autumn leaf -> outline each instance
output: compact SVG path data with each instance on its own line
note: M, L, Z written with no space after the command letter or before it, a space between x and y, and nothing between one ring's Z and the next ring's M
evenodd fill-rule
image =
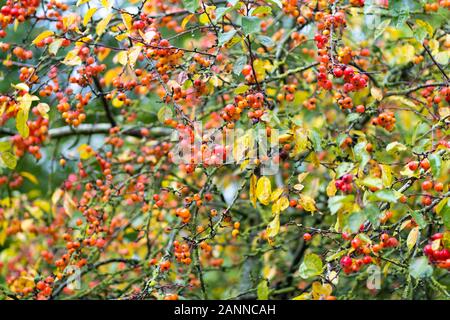
M252 174L250 178L250 200L254 208L256 208L256 203L257 197L256 195L257 179L256 175Z
M269 238L273 238L278 234L280 229L280 225L279 214L276 214L273 219L269 224L267 227L266 233Z
M115 14L111 13L107 15L99 22L98 23L96 27L96 33L99 37L100 36L103 34L112 18L115 16L113 15Z
M316 206L315 200L309 196L308 195L300 194L298 203L301 205L304 210L309 212L313 212L317 211Z
M410 233L408 235L407 242L407 246L410 251L416 244L418 239L419 233L419 227L414 227L416 228L411 229Z
M97 9L98 8L90 8L86 13L83 19L83 25L86 26L87 26L87 25L95 13L96 13Z
M264 176L258 179L256 190L256 195L258 199L261 203L265 205L269 204L270 200L271 192L271 184L270 179Z
M41 33L34 39L32 43L35 44L36 44L45 39L53 35L54 33L53 31L47 30Z

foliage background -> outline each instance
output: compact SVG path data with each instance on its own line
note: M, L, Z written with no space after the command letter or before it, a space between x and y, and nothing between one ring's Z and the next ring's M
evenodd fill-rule
M450 40L449 31L449 1L404 0L392 1L247 1L159 0L137 1L53 1L20 0L0 3L26 9L14 18L2 11L1 75L0 120L0 297L4 299L226 299L230 298L289 299L448 299L450 208L448 202L450 88L448 74ZM259 160L222 165L210 163L180 165L171 161L176 141L171 132L190 132L194 119L217 131L260 129L280 133L280 172L273 176L261 176ZM353 80L336 76L336 70L348 68L365 80L350 91L345 85ZM221 143L204 144L203 158L220 157ZM262 93L262 103L236 111L239 102ZM366 287L375 270L380 273L381 286L373 291ZM397 244L374 251L384 233ZM352 190L336 188L344 175L351 176ZM237 142L248 149L245 157L255 156L245 135ZM428 245L441 253L433 258L423 250ZM343 257L351 257L351 267L344 267ZM70 281L80 273L79 287ZM87 100L80 107L77 92ZM424 186L423 181L432 181L433 190ZM415 170L409 170L416 163L421 165Z

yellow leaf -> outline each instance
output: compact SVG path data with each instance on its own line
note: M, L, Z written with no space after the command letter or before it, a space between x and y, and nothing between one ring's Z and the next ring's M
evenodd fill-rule
M441 245L441 239L438 239L434 240L431 244L431 248L432 246L433 251L435 251L439 249Z
M34 201L33 200L33 205L47 212L50 212L51 207L49 202L44 200L39 199Z
M207 14L206 13L202 13L199 17L199 21L200 23L206 25L204 24L208 24L210 20L209 19Z
M100 0L101 3L103 7L108 8L112 7L111 6L110 0Z
M270 202L271 188L271 183L268 177L262 177L257 181L256 195L258 199L262 204L266 205Z
M400 231L404 229L411 224L411 220L409 219L405 221L401 224L401 225L399 229L400 229Z
M130 32L132 28L132 16L128 13L122 13L122 19L126 28L127 28Z
M128 60L128 55L126 51L121 51L114 57L113 62L117 62L124 66L127 64Z
M387 187L391 186L392 182L392 170L390 166L388 165L381 165L382 175L382 181L384 186Z
M194 15L195 14L191 14L187 15L182 21L181 26L182 29L185 29L185 27L190 20Z
M304 179L308 176L309 173L307 172L303 172L305 173L300 173L297 178L298 178L298 182L301 183L302 183Z
M285 197L280 197L272 206L272 214L276 215L285 210L285 209L289 207L289 200Z
M5 166L11 169L13 169L15 168L17 164L17 160L15 154L14 156L10 151L0 152L0 163Z
M106 86L109 86L112 82L115 77L120 74L121 70L122 72L122 67L118 67L110 69L105 73L105 74L104 78Z
M273 215L278 215L280 212L280 207L278 202L275 202L272 206L271 210Z
M417 19L415 22L421 27L425 28L425 29L430 36L432 36L434 32L434 30L432 26L427 22L423 20Z
M84 160L85 160L95 155L95 153L90 146L86 144L83 144L78 147L78 150L80 154L80 158Z
M256 191L257 179L256 175L252 174L250 178L250 192L249 190L250 196L250 200L254 208L256 208L256 199L257 199L256 195Z
M33 219L25 219L21 221L21 229L26 232L29 232L31 229L33 225Z
M28 172L23 171L19 173L21 174L20 175L26 178L31 182L32 182L32 183L37 185L38 183L38 179L32 174Z
M64 193L64 191L63 190L58 188L58 189L55 190L52 196L52 205L55 206L61 198Z
M327 196L330 197L334 196L336 194L337 190L335 183L335 179L331 180L326 189Z
M123 41L125 39L129 36L129 33L127 32L120 34L115 37L115 39L119 41Z
M293 156L297 155L303 151L306 150L309 145L308 136L308 135L307 131L303 128L297 128L294 132L294 143Z
M17 99L20 100L19 110L16 117L16 127L19 133L22 137L28 137L29 133L29 129L27 124L29 112L32 102L33 101L35 101L37 97L29 95L27 92L25 95Z
M112 50L108 48L104 48L102 51L97 54L97 59L98 57L99 61L103 61L109 54L111 51Z
M290 133L284 133L286 134L281 134L279 137L279 143L286 143L291 141L293 137L294 136Z
M64 28L68 28L73 24L75 23L78 17L78 15L76 14L70 14L68 15L63 17L62 21L63 23Z
M311 294L307 292L303 293L293 298L292 300L310 300L311 298Z
M96 33L99 37L100 36L103 34L107 27L111 19L112 19L114 15L115 14L111 13L106 16L99 22L98 23L96 27Z
M394 102L399 106L407 105L408 106L414 108L416 107L416 103L414 101L403 96L394 95L387 98L386 101L393 102Z
M277 201L278 204L279 202L280 210L281 212L285 210L289 207L289 201L286 196L285 198L284 196L280 198Z
M0 245L3 245L5 243L7 236L8 220L4 220L0 225Z
M270 201L273 202L279 198L283 192L283 189L282 188L278 188L276 189L272 192L270 197Z
M53 31L47 30L41 33L34 39L32 43L35 44L36 44L48 37L52 36L54 33Z
M68 52L65 58L62 62L64 64L70 66L74 66L81 65L82 61L80 57L78 56L79 48L76 48Z
M418 238L419 232L419 227L414 227L410 232L407 239L407 246L410 251L416 244Z
M301 194L299 197L299 203L305 211L313 212L317 210L315 204L315 200L309 196Z
M73 50L78 53L79 47L83 47L86 43L90 43L92 40L91 36L89 35L90 36L83 37L79 39L75 42L76 48ZM78 47L78 51L77 49Z
M431 49L433 55L437 54L439 51L439 41L438 41L435 39L431 39L428 44L430 49Z
M142 49L142 46L135 46L131 48L130 48L128 52L128 58L130 67L134 67L137 60Z
M415 56L415 47L410 44L405 44L407 45L399 46L395 47L393 51L394 55L395 58L398 64L404 64L410 62Z
M279 214L277 214L267 227L266 232L268 237L271 238L275 237L279 232L280 226Z
M90 1L91 0L78 0L76 6L79 6Z
M63 206L66 213L68 215L71 217L76 209L76 205L75 203L69 194L66 192L64 195Z
M119 108L123 106L124 102L124 101L117 99L119 98L114 98L112 102L113 107Z
M332 287L331 285L327 283L323 285L319 282L318 283L317 281L312 284L312 292L313 298L314 300L318 300L322 299L331 295L332 291Z
M86 13L83 19L83 25L86 26L89 22L93 15L96 13L97 9L98 8L90 8Z
M383 95L381 89L374 87L371 88L371 93L372 97L374 97L377 101L381 101L383 99Z
M48 113L50 109L49 105L46 103L39 103L36 107L42 117L48 119Z
M27 84L23 83L20 83L16 85L12 84L12 87L16 89L21 91L25 91L28 92L29 90L29 88Z

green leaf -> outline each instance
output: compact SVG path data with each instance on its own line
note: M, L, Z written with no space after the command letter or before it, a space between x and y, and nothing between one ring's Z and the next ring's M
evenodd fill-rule
M414 259L409 266L409 272L411 276L417 279L421 279L426 278L431 276L433 272L433 268L429 265L428 260L426 257L421 257Z
M448 202L449 198L443 198L435 207L435 212L439 214L440 214L440 212L444 209Z
M315 151L319 152L323 150L322 146L321 145L321 138L320 134L317 129L316 130L315 128L310 131L310 135L309 136L311 140Z
M362 223L363 224L366 220L366 219L365 215L361 212L352 212L348 217L348 221L344 229L348 228L351 232L352 233L356 233L359 229Z
M272 12L272 8L269 6L260 6L251 11L251 15L256 16L254 15L261 14L268 14Z
M438 64L444 65L448 64L450 57L450 56L449 52L445 51L441 51L436 54L434 58Z
M367 143L368 142L361 142L357 144L356 144L354 148L355 159L360 163L360 169L362 170L370 160L370 156L366 149Z
M336 260L340 258L346 254L347 252L347 250L343 250L339 251L330 256L329 255L326 259L325 258L326 262L330 262L334 260Z
M263 45L270 48L275 46L275 42L269 37L267 36L259 35L256 37L259 42Z
M257 296L258 300L268 300L269 294L269 290L268 285L266 280L263 280L258 284L257 289Z
M427 29L424 27L420 26L416 28L415 27L414 33L413 33L416 40L420 43L422 43L427 36L428 34Z
M245 35L246 34L247 35L261 31L260 30L260 26L261 20L257 17L251 17L246 16L242 17L242 29Z
M450 207L448 202L442 209L440 213L444 222L445 227L448 229L450 229Z
M413 133L411 141L411 145L415 146L417 137L418 137L423 134L429 130L429 125L425 123L422 122L417 125L416 125L414 130Z
M353 169L353 163L349 162L343 162L337 167L336 172L336 178L340 178L341 177L345 174L349 172L349 171Z
M375 204L371 203L365 207L363 211L367 218L374 226L374 227L378 227L380 223L380 219L382 215L382 214L379 208Z
M224 33L220 33L218 39L219 46L221 46L225 44L232 39L234 35L235 35L237 31L234 29Z
M200 5L199 4L199 0L182 0L183 5L185 9L192 13L195 13L197 9L198 9Z
M412 217L419 227L421 229L425 227L426 227L427 224L422 213L419 211L412 211L411 213L411 217Z
M65 39L56 39L49 45L48 49L50 54L55 55L56 55L64 40Z
M375 40L384 33L384 32L391 22L391 19L387 19L383 21L378 25L378 26L375 31L374 37L374 41Z
M242 55L234 62L233 67L233 72L235 75L239 75L242 71L247 62L247 57L243 55Z
M305 257L299 269L300 277L304 278L305 279L313 277L322 274L323 268L323 263L321 259L318 255L313 253L308 253Z
M13 169L16 167L17 163L16 157L13 154L9 152L4 152L0 154L0 157L5 166L9 168L9 169Z
M163 123L167 120L172 118L172 109L167 106L163 106L158 112L157 117L160 122Z
M337 212L342 208L345 203L353 202L354 198L354 195L349 195L345 196L338 196L330 197L328 200L328 207L331 213L331 214L335 214Z
M391 143L386 146L386 151L391 154L397 152L397 151L399 152L407 150L407 147L401 143L400 143L397 141Z
M216 22L218 21L224 16L229 13L236 8L234 7L236 6L232 6L228 7L220 7L216 9L216 16L215 20Z
M396 203L401 194L397 194L397 193L391 190L387 189L382 189L384 190L379 190L374 193L372 197L376 200L379 201L389 202Z
M281 0L267 0L268 3L274 4L278 6L280 8L282 8L282 4Z
M439 177L440 175L442 163L440 155L436 154L432 154L428 156L429 163L430 161L431 169L432 173L435 178Z
M367 177L363 180L360 183L365 186L372 187L380 189L383 188L383 184L381 179L380 178L372 177L368 176L370 177Z

